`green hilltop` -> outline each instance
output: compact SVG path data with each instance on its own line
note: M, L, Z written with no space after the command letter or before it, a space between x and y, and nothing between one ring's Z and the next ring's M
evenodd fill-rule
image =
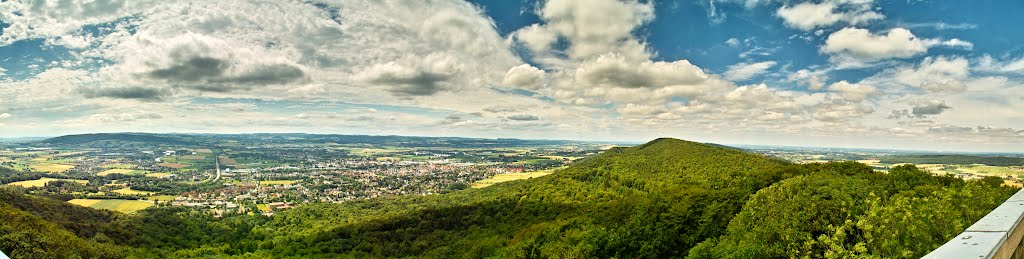
M799 165L735 149L665 138L634 147L611 149L544 177L501 183L483 189L469 189L441 195L372 199L336 204L309 204L268 217L240 215L220 219L178 207L151 208L132 215L100 212L5 189L0 205L0 249L13 257L198 257L285 258L289 257L566 258L744 258L823 257L918 257L947 241L1008 198L1016 189L1001 186L1000 179L967 182L947 176L934 176L913 166L898 166L886 173L875 172L868 166L852 162Z

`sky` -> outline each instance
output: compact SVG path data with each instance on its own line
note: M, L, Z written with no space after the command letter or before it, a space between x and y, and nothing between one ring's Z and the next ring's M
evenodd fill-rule
M660 136L727 144L746 144L935 150L1024 152L1024 33L1020 33L1024 1L838 0L802 1L764 0L634 1L607 0L489 1L433 0L211 1L79 0L40 1L0 1L0 138L106 132L250 133L269 132L480 137L643 142Z

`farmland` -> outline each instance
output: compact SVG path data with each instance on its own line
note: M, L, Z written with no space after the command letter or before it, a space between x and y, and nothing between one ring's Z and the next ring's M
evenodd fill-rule
M113 192L125 195L134 195L147 196L155 194L154 192L145 191L133 190L130 188L124 188L122 189L114 190Z
M70 203L81 206L97 209L102 209L116 211L124 213L131 213L148 208L154 205L154 203L150 201L132 200L104 199L75 199L67 201Z
M43 178L35 180L22 181L9 183L6 185L25 187L25 188L36 187L43 187L46 183L56 181L66 181L75 182L83 185L88 183L88 180L63 179L48 178Z
M64 172L74 167L73 165L58 164L46 163L33 163L28 167L35 171L46 172L57 173Z
M173 176L173 174L167 173L149 173L144 175L148 177L159 178L166 178L172 176Z
M160 163L156 165L159 166L171 168L178 169L184 168L190 166L186 164L174 163L166 162L164 163Z
M144 175L148 173L146 171L129 169L109 169L96 174L99 176L107 176L112 174L133 175Z
M536 177L540 177L554 173L558 169L549 169L547 170L536 171L532 172L516 173L499 174L490 178L478 181L472 184L472 188L482 188L490 186L494 184L511 181L524 179L528 179Z

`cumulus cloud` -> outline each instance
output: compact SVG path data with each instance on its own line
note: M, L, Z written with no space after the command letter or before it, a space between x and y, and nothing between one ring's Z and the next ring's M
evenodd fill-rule
M788 78L789 81L798 82L807 86L808 89L813 90L819 90L823 88L828 78L826 74L827 71L814 71L806 69L802 69L790 74Z
M821 52L830 55L830 61L835 64L857 65L895 58L908 58L922 54L927 51L927 44L915 36L911 31L901 28L895 28L884 34L874 34L865 29L846 27L829 35L824 45L820 47Z
M932 115L937 115L952 107L946 105L945 101L939 100L929 100L924 102L920 103L912 108L911 114L920 117Z
M407 59L399 62L391 62L375 65L357 74L356 78L365 83L388 86L388 91L398 95L409 96L421 96L434 94L445 89L448 80L452 79L459 70L458 65L452 57L444 55L432 55L422 60Z
M707 76L700 67L695 66L684 60L669 62L653 62L649 61L639 62L632 62L622 55L614 54L608 54L581 65L575 72L576 80L582 83L594 86L602 86L628 88L654 88L675 85L690 85L697 84L705 80Z
M553 33L568 40L570 44L566 52L573 59L583 59L600 55L611 49L624 48L633 48L635 52L638 46L641 53L643 48L632 38L631 32L638 26L654 19L654 3L642 3L635 1L601 0L587 1L560 0L546 1L540 12L540 16L546 23L541 27L525 27L529 31L548 31L540 34ZM531 45L551 45L551 36L537 36L543 40L532 41Z
M876 93L876 88L870 85L850 83L844 80L831 84L828 88L828 90L839 93L838 94L842 97L847 100L855 102L859 102L872 95Z
M893 77L899 82L906 85L915 86L930 92L962 92L966 89L966 85L961 82L969 76L969 63L965 58L959 57L940 57L926 57L918 65L908 65L897 68Z
M0 119L7 119L13 117L11 114L7 113L0 113Z
M502 85L529 90L536 90L542 87L544 83L545 72L528 64L521 64L523 65L516 66L510 69L506 73L502 81Z
M767 70L778 63L774 61L763 61L765 62L747 63L745 62L732 65L728 67L726 72L723 74L726 79L734 81L744 81L767 72Z
M872 1L845 1L833 0L819 3L807 2L802 3L791 6L787 5L781 7L776 11L775 15L781 18L787 26L807 31L820 27L825 27L842 22L851 25L857 25L884 18L883 15L871 10Z

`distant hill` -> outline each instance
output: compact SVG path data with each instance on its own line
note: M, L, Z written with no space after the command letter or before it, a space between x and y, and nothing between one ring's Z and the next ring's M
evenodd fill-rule
M1024 166L1024 158L1018 157L981 156L961 155L901 155L897 156L886 157L880 160L881 163L893 164L900 163L927 164L983 164L993 166Z
M385 136L359 135L280 133L228 134L183 134L171 133L167 134L147 133L95 133L60 136L35 142L45 145L56 145L90 147L117 147L121 145L169 145L173 146L190 145L235 145L239 143L251 145L272 144L325 144L329 143L344 144L362 144L417 147L469 147L473 148L551 145L560 145L577 143L573 141L557 140L528 140L504 138L494 139L450 137Z
M78 145L101 144L116 142L143 143L152 144L186 144L190 142L175 137L155 134L141 133L97 133L93 134L88 134L68 135L42 140L40 143L64 145Z

